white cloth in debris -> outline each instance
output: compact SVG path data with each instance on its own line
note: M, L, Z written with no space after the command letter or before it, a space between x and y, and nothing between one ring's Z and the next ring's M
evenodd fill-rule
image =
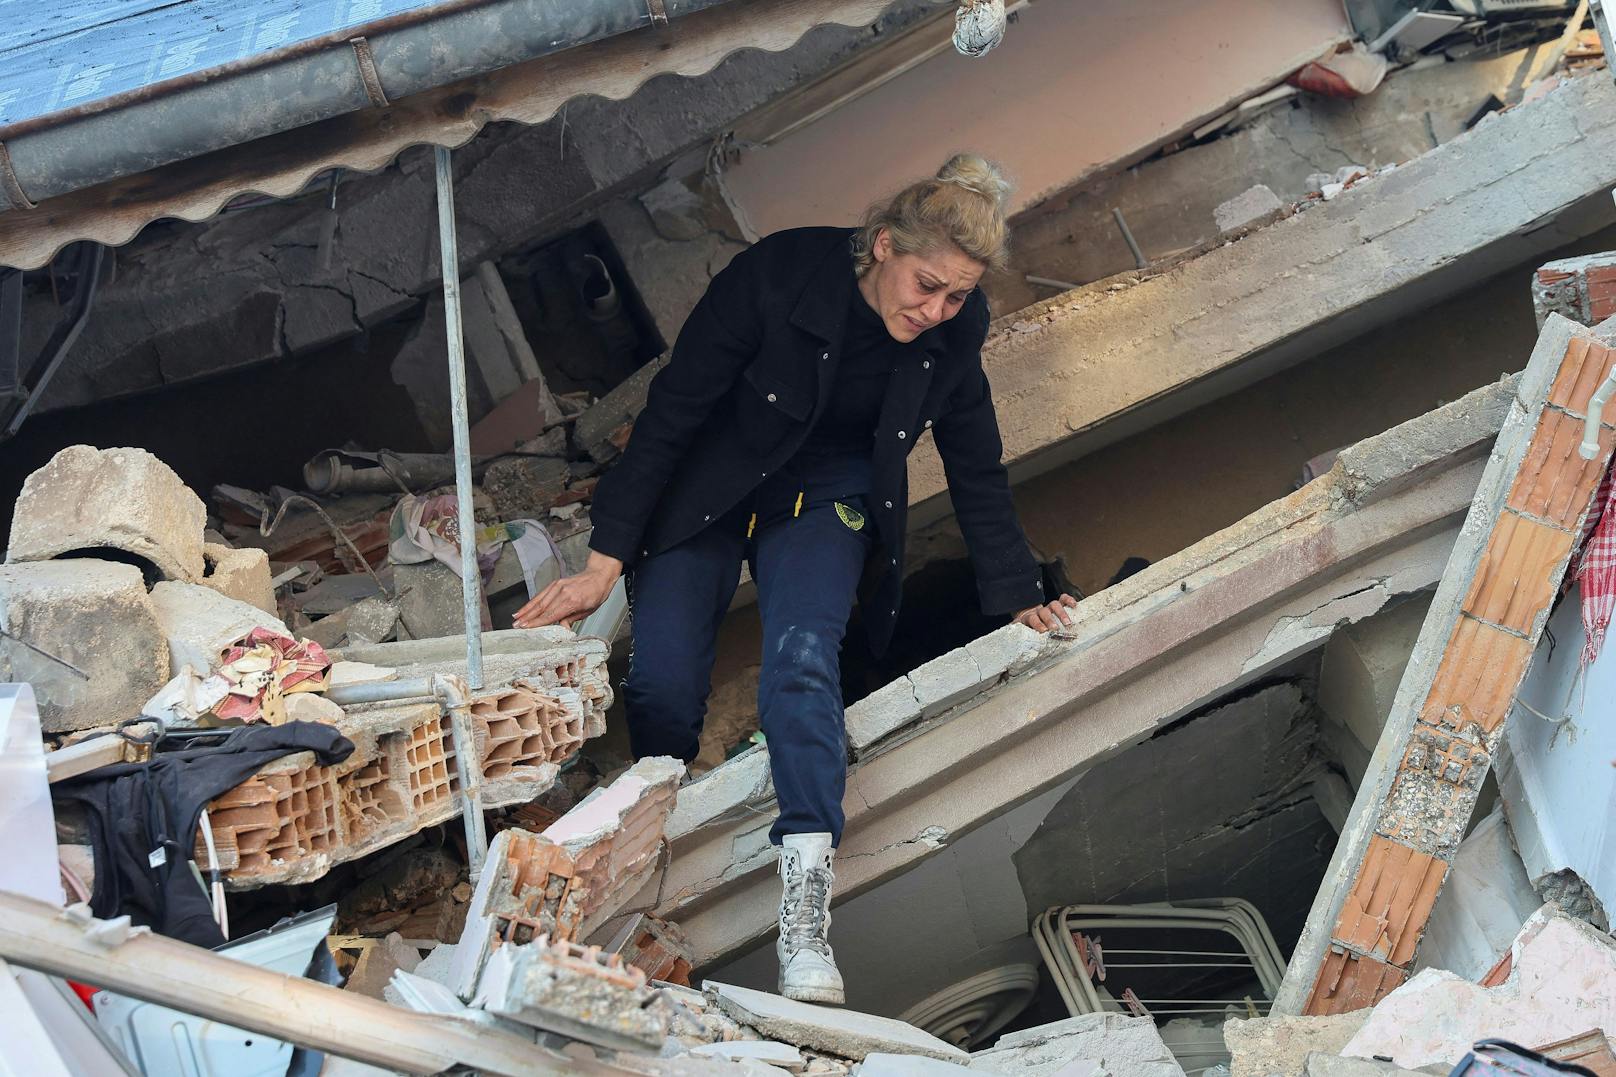
M539 573L553 560L557 569L551 579L566 575L565 561L559 548L545 527L539 521L524 518L506 522L511 542L521 567L529 598L533 597L542 589L539 583Z

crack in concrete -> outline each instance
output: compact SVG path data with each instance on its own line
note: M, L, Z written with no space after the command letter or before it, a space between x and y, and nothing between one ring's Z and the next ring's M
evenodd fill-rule
M947 844L949 837L948 830L939 826L928 826L922 830L914 838L895 841L872 851L861 853L838 853L838 859L848 860L879 856L894 849L920 844L932 850L940 849Z

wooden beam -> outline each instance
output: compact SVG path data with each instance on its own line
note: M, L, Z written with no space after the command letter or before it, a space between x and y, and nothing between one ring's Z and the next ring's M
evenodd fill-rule
M485 1074L515 1076L574 1073L615 1074L629 1072L617 1067L564 1057L503 1030L449 1016L414 1012L317 982L249 965L195 946L108 921L97 921L14 893L0 892L0 957L12 964L67 978L342 1057L412 1074L431 1074L463 1066Z
M1407 979L1433 907L1469 821L1517 692L1528 670L1599 483L1609 464L1614 428L1603 424L1597 458L1585 461L1578 452L1587 402L1616 360L1610 331L1588 330L1550 314L1526 371L1421 632L1327 875L1274 1005L1275 1013L1334 1014L1372 1005Z

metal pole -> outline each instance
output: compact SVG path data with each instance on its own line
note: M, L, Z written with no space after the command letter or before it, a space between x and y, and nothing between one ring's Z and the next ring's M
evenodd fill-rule
M463 598L469 687L474 691L483 687L482 651L480 633L480 574L477 562L466 381L462 331L457 242L454 217L454 200L450 150L441 146L434 149L441 257L448 353Z

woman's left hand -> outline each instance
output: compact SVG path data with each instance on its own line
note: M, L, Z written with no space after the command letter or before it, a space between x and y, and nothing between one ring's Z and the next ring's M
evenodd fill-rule
M1077 600L1068 594L1063 594L1060 598L1045 605L1031 607L1016 614L1013 621L1046 633L1061 627L1070 627L1073 622L1068 610L1077 606Z

